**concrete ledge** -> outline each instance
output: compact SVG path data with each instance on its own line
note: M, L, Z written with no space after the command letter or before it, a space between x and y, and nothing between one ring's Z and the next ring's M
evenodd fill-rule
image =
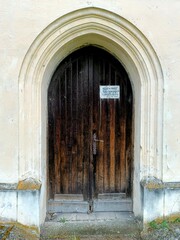
M11 184L7 183L0 183L0 191L9 190L16 190L17 189L17 185L19 184L16 183L11 183L13 184L9 183Z
M0 220L4 222L18 222L25 225L35 227L39 229L40 224L39 220L40 212L39 201L40 203L40 195L41 183L40 181L33 178L28 178L13 184L1 183L0 186Z
M22 180L17 183L0 183L0 191L6 191L23 190L29 190L33 191L34 190L40 190L41 188L41 182L39 180L32 178L25 178L27 179Z
M180 212L180 183L178 182L167 182L165 183L158 179L154 177L146 177L148 178L142 180L141 183L142 194L143 208L143 220L144 224L145 224L155 219L159 218L163 218L169 216L173 214L179 214Z
M152 188L152 190L159 189L180 189L180 182L163 182L160 180L154 177L148 177L141 180L141 186L142 186L147 189L151 190Z

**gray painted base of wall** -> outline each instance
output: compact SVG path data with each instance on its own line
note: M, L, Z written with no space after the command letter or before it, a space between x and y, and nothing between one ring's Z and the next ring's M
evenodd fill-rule
M154 178L149 178L145 180L144 179L141 183L143 200L143 222L146 223L158 218L164 218L173 215L180 215L180 183L164 183Z
M39 201L39 190L30 191L26 190L27 191L7 190L0 190L0 221L11 222L18 222L24 225L33 226L35 226L39 228L39 208L40 210Z
M12 184L6 183L0 183L0 221L16 222L16 221L22 224L30 226L40 227L40 195L41 183L39 180L32 178L27 178L23 180L22 180L17 183Z

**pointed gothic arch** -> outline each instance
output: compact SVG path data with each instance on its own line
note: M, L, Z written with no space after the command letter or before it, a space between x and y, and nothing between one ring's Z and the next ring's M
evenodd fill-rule
M140 180L145 176L154 176L162 179L162 137L163 97L163 77L160 63L156 54L153 48L145 36L132 24L120 16L106 10L95 8L86 8L75 11L63 16L52 23L38 36L32 44L26 55L22 65L19 77L19 179L23 179L27 177L32 177L41 181L42 185L40 196L40 205L39 210L40 222L44 221L46 212L46 186L47 176L46 172L47 156L47 90L52 76L56 68L61 61L72 52L85 45L97 45L113 55L119 60L126 70L129 76L132 85L134 98L134 173L133 182L134 196L133 200L134 212L137 215L142 215Z

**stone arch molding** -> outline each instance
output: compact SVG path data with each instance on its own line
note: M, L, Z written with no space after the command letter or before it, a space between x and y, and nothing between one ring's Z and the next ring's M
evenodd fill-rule
M19 178L24 179L28 176L41 180L42 184L46 182L47 138L46 128L47 122L47 89L53 73L56 68L62 59L75 50L85 45L93 44L103 48L114 55L124 66L129 75L132 85L134 97L134 192L143 176L154 176L162 179L162 125L163 103L163 78L160 63L154 50L144 35L132 24L120 16L106 10L95 8L88 8L75 11L61 17L48 26L34 41L28 51L23 62L19 78Z

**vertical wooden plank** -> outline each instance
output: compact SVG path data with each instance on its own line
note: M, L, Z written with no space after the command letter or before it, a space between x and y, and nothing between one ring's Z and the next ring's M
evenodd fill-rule
M114 192L115 190L115 106L115 102L114 100L110 100L109 104L110 106L110 192Z
M68 136L67 143L67 151L68 155L67 156L68 160L66 169L66 173L68 176L68 193L72 193L72 157L73 139L73 131L72 127L73 123L72 106L72 90L73 92L72 85L72 64L70 61L69 68L67 68L67 83L68 81L67 88L67 103L68 107L67 111L68 119L67 118L68 123L67 132Z
M104 176L103 171L104 173L104 164L103 159L104 161L104 146L105 142L102 129L101 127L98 132L99 132L99 136L100 142L98 144L98 148L97 165L96 163L97 167L96 173L97 175L96 180L96 184L98 188L98 192L101 193L103 193L103 188ZM103 108L103 102L100 101L101 106L100 106L102 110ZM104 114L102 117L101 115L101 120L103 120L103 119ZM101 112L100 114L102 114Z
M66 122L65 118L66 114L66 110L65 106L66 106L65 102L66 98L66 93L65 88L66 90L66 84L65 73L61 75L60 82L60 94L59 98L61 99L60 102L60 120L61 118L60 125L60 159L61 159L60 166L60 171L59 175L60 181L60 192L57 193L63 193L63 178L64 180L63 172L63 168L65 161L65 151L66 153L65 144L65 134Z
M107 141L106 124L106 101L102 100L100 101L101 107L100 105L101 111L100 116L101 114L100 120L101 118L100 132L99 130L100 139L104 140L103 141L100 145L100 149L101 153L99 161L99 183L100 193L102 193L106 192L108 184L107 171L107 150L108 152L107 145Z
M103 152L100 159L100 163L99 172L100 176L102 176L102 186L101 193L104 193L106 189L106 184L107 186L108 182L106 171L107 153L107 142L106 125L106 101L105 101L101 99L100 102L100 135L104 142L103 143ZM105 63L105 59L103 59L102 62L101 67L102 75L100 83L101 85L105 85L106 83Z
M121 135L120 128L120 113L121 109L120 104L121 102L119 98L116 102L116 106L115 121L115 152L116 162L115 179L115 188L116 192L120 192L121 183L120 174L120 155L121 143L120 139ZM118 74L116 74L116 75L116 84L120 86L121 89L120 78Z
M93 78L94 84L94 95L93 110L94 114L93 118L94 130L96 131L97 137L100 141L96 143L97 149L97 153L94 160L95 160L95 173L94 171L95 177L95 197L97 197L99 193L103 193L103 159L104 149L103 151L104 145L103 130L101 126L102 126L102 105L101 107L102 102L100 98L99 89L103 76L103 66L101 58L98 58L95 54L94 59L94 80Z
M57 114L55 121L56 122L55 125L56 126L55 129L55 157L54 155L55 161L55 170L56 186L56 193L60 193L60 166L61 162L60 155L61 157L60 150L60 118Z
M78 158L77 151L77 115L78 111L77 107L78 101L78 93L77 95L78 87L78 83L77 64L77 60L72 63L72 75L71 73L72 81L72 145L72 180L71 178L72 184L72 193L77 193L77 176L78 172L77 163L77 156Z
M53 99L54 115L54 132L53 130L54 136L54 160L55 168L54 166L55 174L55 191L58 191L58 180L57 175L58 177L58 171L59 151L59 147L57 143L57 139L59 139L59 130L58 132L59 124L58 118L59 106L58 96L59 94L59 82L57 80L57 76L56 79L53 92Z
M99 103L98 93L99 85L99 74L98 63L96 58L94 54L93 57L93 77L92 81L93 85L92 88L93 92L92 93L93 100L92 115L93 113L92 120L92 130L93 134L96 134L97 138L99 137L98 126L98 121ZM97 148L97 152L95 155L92 151L93 159L93 172L94 180L93 178L94 184L94 190L93 197L96 198L99 190L98 181L98 176L99 166L98 162L99 158L99 148ZM93 143L92 141L92 147L90 148L93 148ZM96 141L96 145L97 147L97 143Z
M69 167L68 150L69 132L69 127L70 129L69 122L69 106L68 101L69 97L68 86L68 69L65 69L65 119L64 117L65 124L66 130L65 128L64 135L64 140L62 143L62 153L61 151L62 157L62 176L61 181L62 179L62 185L63 193L67 194L69 189Z
M60 170L61 168L60 176L61 174L60 179L61 179L60 186L60 191L61 189L60 193L65 194L69 193L68 192L68 177L66 173L66 168L67 154L66 143L64 138L61 142L61 163Z
M93 100L93 84L94 78L93 80L94 74L93 76L94 70L94 61L93 56L91 52L89 52L88 54L89 56L89 60L88 58L89 63L88 70L89 68L88 85L88 95L89 113L89 199L92 200L94 193L94 186L95 182L94 170L96 158L96 156L93 156L93 105L94 107Z
M88 55L86 55L84 59L83 66L83 70L82 68L83 74L83 82L82 80L83 88L83 93L82 91L83 97L83 144L82 148L83 154L83 191L84 197L87 201L89 198L89 153L90 155L89 148L89 143L90 139L89 130L89 103L88 84Z
M110 101L109 99L110 111L110 192L115 192L115 161L116 163L115 154L115 118L116 110L115 106L116 100L112 99ZM110 85L114 85L115 83L115 79L114 68L111 66L111 62L109 65L109 70L110 74L109 81Z
M121 146L120 150L120 154L121 164L120 162L121 175L120 180L121 178L121 191L124 192L125 192L126 184L126 154L125 156L126 150L126 103L126 93L125 84L122 84L121 99L121 114L120 123L121 141L120 146Z
M77 193L82 193L83 187L83 70L82 61L83 61L82 57L78 59L77 64L78 85L78 100L77 104L78 110L78 117L77 122L78 120L77 145L77 156L78 160L77 167L78 171L77 182Z
M104 140L105 138L104 151L104 191L105 193L109 192L110 188L110 150L110 112L109 103L109 99L105 99L101 100L105 103L103 103L103 112L104 116L103 123L103 130L104 128L103 135ZM104 78L104 85L109 85L109 65L107 61L105 59L104 64L104 69L103 69L105 77Z

